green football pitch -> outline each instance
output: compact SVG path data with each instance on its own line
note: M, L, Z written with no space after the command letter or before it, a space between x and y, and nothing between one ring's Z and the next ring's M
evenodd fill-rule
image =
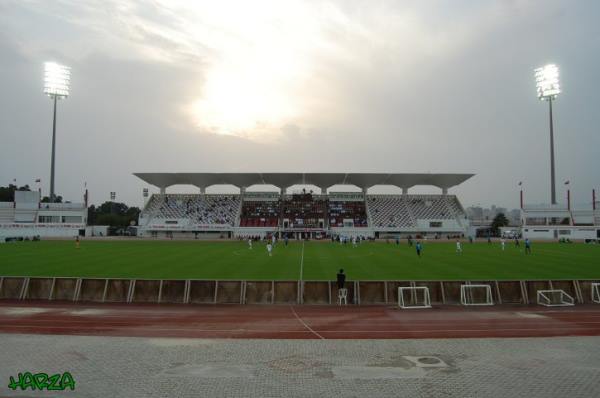
M333 280L338 270L343 267L350 280L478 280L567 279L600 279L600 246L580 244L532 243L532 254L527 255L511 242L506 244L506 250L502 251L499 243L464 243L462 254L455 254L455 243L425 242L422 257L417 256L414 247L409 247L405 241L400 244L380 242L365 242L356 247L328 242L292 242L287 246L278 242L270 258L264 243L258 243L250 250L246 242L152 241L83 241L80 248L76 250L74 241L53 241L9 243L0 245L0 276L54 276L128 278L248 280Z

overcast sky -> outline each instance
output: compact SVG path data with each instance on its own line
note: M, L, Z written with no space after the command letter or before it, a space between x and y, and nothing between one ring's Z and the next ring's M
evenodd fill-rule
M536 99L533 68L552 62L559 65L563 92L554 105L557 167L557 196L564 202L564 180L570 180L575 202L590 205L592 188L600 188L599 79L600 64L600 1L346 1L187 1L159 0L144 2L107 0L95 1L0 0L0 185L6 185L16 178L19 186L41 177L43 193L48 193L52 119L52 101L43 95L43 61L55 61L72 67L72 93L58 107L56 190L68 199L79 202L86 181L94 204L108 200L110 191L116 191L118 200L141 206L143 183L131 174L137 172L467 172L477 176L449 192L458 194L464 205L518 207L518 181L523 181L527 203L549 202L549 159L548 106Z

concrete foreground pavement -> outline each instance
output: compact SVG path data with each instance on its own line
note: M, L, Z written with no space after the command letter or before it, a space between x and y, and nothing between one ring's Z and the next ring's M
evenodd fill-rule
M600 397L600 337L575 337L494 339L347 340L275 340L143 338L83 336L0 334L0 397L304 397L487 397L527 396L532 397ZM9 379L27 371L34 373L44 372L50 374L70 372L76 383L75 391L25 391L8 389Z

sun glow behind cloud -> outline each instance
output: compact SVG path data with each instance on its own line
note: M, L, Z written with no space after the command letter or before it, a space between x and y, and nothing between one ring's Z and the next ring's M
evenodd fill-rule
M200 19L211 19L217 28L197 25L190 33L209 48L209 58L202 82L198 84L198 96L187 108L189 116L193 118L193 123L203 131L219 134L241 136L252 139L269 139L278 134L284 125L294 123L303 113L303 86L312 74L312 58L315 49L311 47L319 32L313 16L309 15L311 10L300 3L287 3L285 8L278 2L249 3L236 3L236 12L232 14L230 5L213 3L207 8L196 8L193 13Z
M373 114L364 114L381 94L381 89L404 81L417 81L424 64L428 65L461 47L474 37L467 28L474 26L433 16L427 5L420 9L413 3L384 2L372 7L360 3L327 1L311 2L295 0L219 1L154 0L146 3L131 0L102 0L82 3L68 2L57 4L38 1L28 6L58 16L76 31L86 31L96 44L93 50L80 46L89 40L71 40L78 55L92 51L107 52L113 57L153 64L159 63L170 64L184 83L176 94L178 101L169 103L180 113L165 112L176 123L188 131L239 136L255 140L269 140L283 134L286 126L299 133L310 131L343 131L361 121L371 126ZM491 26L486 15L494 15L493 6L478 12L478 32Z

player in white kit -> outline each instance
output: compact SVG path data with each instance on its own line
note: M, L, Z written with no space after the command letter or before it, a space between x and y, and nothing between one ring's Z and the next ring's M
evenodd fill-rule
M503 252L505 249L505 240L503 237L501 240L501 248Z
M456 244L456 253L458 254L462 254L462 246L460 241L457 241Z
M273 247L271 243L268 243L266 247L267 247L268 255L271 256L272 256L272 249Z
M252 239L248 239L248 243L249 249L252 249Z

